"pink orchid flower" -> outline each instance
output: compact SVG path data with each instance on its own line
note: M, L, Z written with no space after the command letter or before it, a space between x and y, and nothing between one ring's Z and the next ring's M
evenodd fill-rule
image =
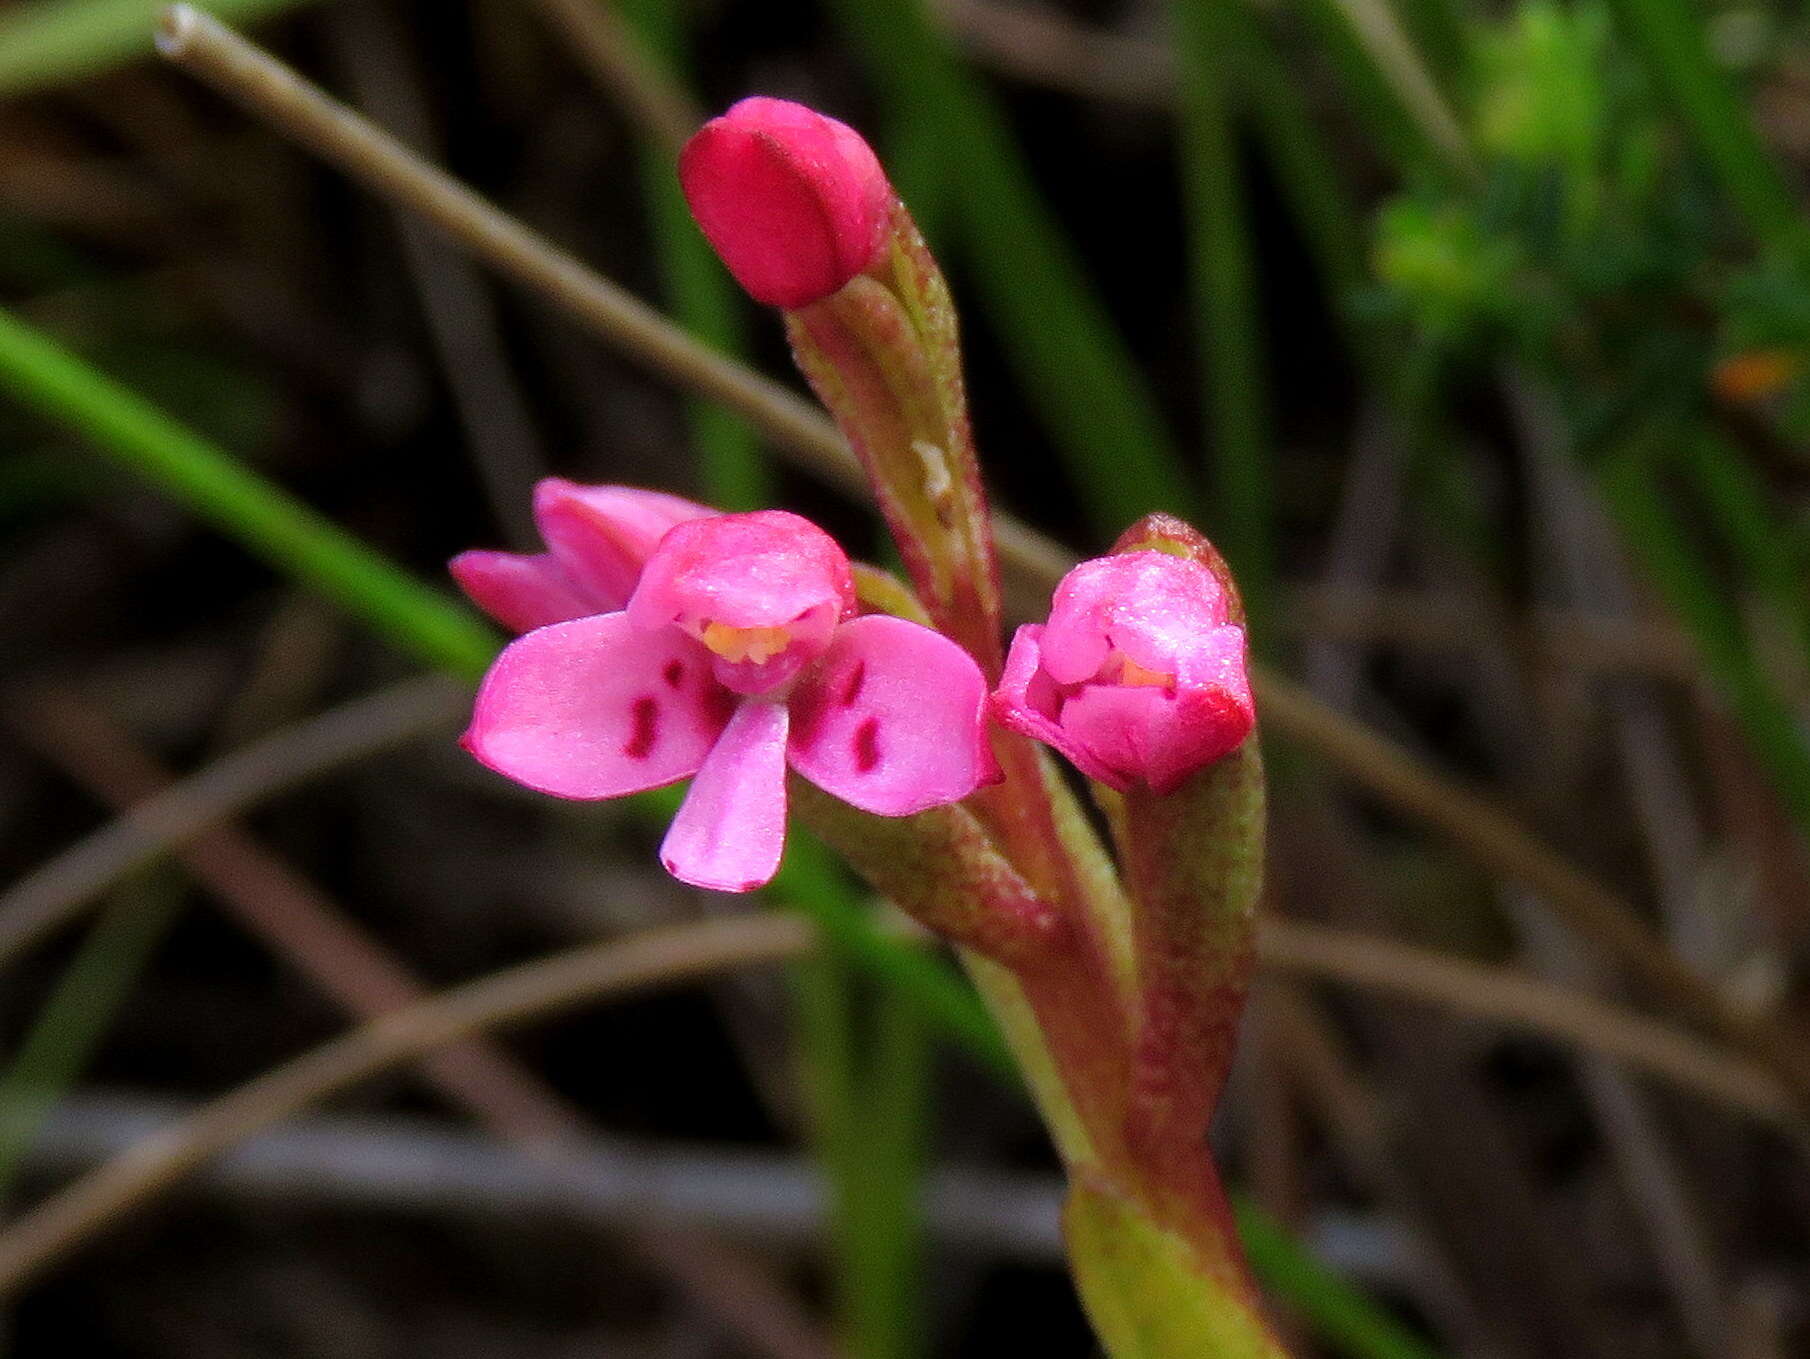
M681 184L698 225L731 272L756 301L793 310L829 296L871 265L885 240L895 195L873 151L859 134L841 122L794 102L751 96L704 125L688 142L678 162Z
M777 869L784 843L787 765L826 791L869 813L901 817L964 798L995 772L984 736L985 682L974 660L953 641L923 626L888 616L856 617L850 566L840 547L819 528L790 512L764 511L690 519L668 528L646 563L624 609L539 626L505 648L482 683L464 744L483 764L534 789L570 799L599 799L627 795L696 776L662 846L662 861L675 877L701 887L743 892L765 884Z
M1057 748L1091 777L1122 791L1142 780L1159 794L1171 792L1190 774L1235 750L1255 725L1243 627L1230 622L1227 593L1210 570L1192 560L1152 549L1086 560L1058 584L1047 623L1019 627L1010 648L1000 686L991 699L992 712L1004 726Z
M713 515L718 511L677 496L638 488L610 485L583 485L558 478L544 478L534 489L533 516L548 551L537 555L473 549L451 560L448 570L472 601L503 625L518 632L565 620L622 609L635 587L644 565L668 529L683 521Z

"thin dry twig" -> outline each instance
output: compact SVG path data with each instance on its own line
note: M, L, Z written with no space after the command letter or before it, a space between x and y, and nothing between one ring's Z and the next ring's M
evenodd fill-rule
M1469 652L1504 641L1499 630L1480 610L1457 607L1424 591L1355 589L1342 585L1296 585L1286 592L1287 607L1274 620L1275 626L1317 640L1396 646L1420 651ZM1643 676L1685 683L1696 683L1702 675L1686 638L1678 629L1663 623L1632 620L1593 610L1534 607L1525 612L1525 645L1541 663L1593 678Z
M651 1142L603 1133L591 1133L564 1164L536 1160L486 1137L423 1117L361 1114L302 1114L227 1150L199 1173L198 1189L250 1203L337 1203L375 1210L522 1221L539 1217L609 1230L654 1218L678 1230L706 1229L789 1249L821 1242L826 1226L826 1188L820 1170L798 1151ZM1050 1265L1063 1260L1059 1222L1062 1182L1054 1172L1020 1172L972 1165L938 1165L925 1169L924 1224L940 1248L954 1248L986 1257ZM33 1170L61 1176L81 1173L162 1133L197 1110L191 1102L104 1091L68 1095L48 1115L28 1159Z
M384 1015L253 1080L108 1162L20 1218L0 1238L0 1298L9 1297L96 1233L156 1197L211 1157L285 1118L380 1073L478 1033L546 1017L577 1006L692 981L724 970L780 962L814 948L818 936L809 922L790 916L754 915L686 923L574 950L492 975ZM1273 925L1264 932L1264 958L1271 964L1340 979L1363 977L1420 998L1539 1030L1549 1008L1575 1036L1700 1093L1776 1122L1792 1119L1783 1094L1763 1075L1649 1021L1606 1012L1609 1008L1494 969L1465 964L1454 969L1440 956L1321 927Z
M189 5L175 5L166 11L157 34L158 50L167 58L390 200L423 215L494 267L553 300L596 331L680 385L738 410L772 439L805 459L814 471L850 491L865 494L865 483L833 426L801 397L721 356L672 325L661 314L510 217L248 41Z
M276 792L451 720L464 690L447 680L415 680L275 733L133 803L130 812L67 849L0 896L0 938L21 937L12 922L29 917L44 931L67 920L119 878ZM1393 992L1603 1052L1769 1120L1786 1117L1775 1083L1727 1055L1661 1024L1563 989L1523 980L1512 972L1358 934L1287 920L1263 921L1262 954L1265 965ZM41 697L17 704L26 717L21 729L66 766L74 743L92 751L98 738L108 764L116 761L123 736L84 707Z
M1513 972L1366 935L1296 921L1272 919L1262 922L1261 955L1266 966L1394 993L1605 1053L1769 1121L1790 1121L1776 1085L1756 1069L1670 1027L1571 991L1523 978ZM272 735L134 803L130 812L64 852L0 897L0 923L18 908L39 915L52 908L62 924L119 878L273 793L412 735L451 716L444 704L460 689L445 681L414 681ZM27 728L38 743L61 732L49 745L59 763L68 764L71 740L93 748L98 717L63 698L48 708L26 705ZM100 734L108 763L116 760L121 735L108 724Z
M1013 77L1086 98L1111 100L1149 108L1171 107L1177 98L1177 75L1172 47L1153 39L1124 35L1099 26L1080 23L1050 9L999 3L994 0L937 0L932 7L939 19L976 59Z
M1746 1017L1733 1012L1705 979L1682 964L1623 899L1525 831L1516 821L1479 794L1432 773L1394 745L1320 706L1290 681L1271 674L1262 694L1265 718L1342 770L1365 769L1364 784L1387 804L1444 833L1485 866L1526 887L1590 943L1607 952L1682 1011L1721 1034L1773 1070L1801 1102L1810 1102L1810 1071L1797 1040L1774 1019Z
M675 154L705 118L702 110L649 60L645 51L611 4L592 0L528 0L563 36L570 50L601 90L623 105L635 122L649 131Z
M598 945L515 968L388 1013L257 1078L154 1137L145 1140L18 1219L0 1238L0 1297L13 1297L38 1274L104 1227L159 1194L209 1158L298 1111L367 1078L503 1024L523 1022L583 1003L682 982L732 966L793 956L813 942L808 924L785 916L740 917L672 927Z
M1644 1092L1604 1058L1584 1057L1578 1071L1633 1210L1640 1216L1656 1263L1693 1347L1703 1357L1721 1354L1732 1315L1714 1235L1694 1195L1681 1158ZM1679 957L1714 976L1720 963L1706 931L1697 891L1706 842L1681 751L1651 685L1609 685L1600 697L1619 755L1620 775L1645 843L1666 936ZM1555 397L1539 384L1511 370L1503 373L1504 390L1521 435L1522 457L1550 559L1542 592L1565 604L1632 619L1638 601L1604 512L1589 494ZM1549 916L1510 892L1510 912L1520 920L1531 961L1543 975L1565 984L1596 989L1596 970L1570 934L1555 928ZM1534 749L1552 747L1535 739Z
M1274 1035L1285 1056L1285 1067L1300 1095L1329 1134L1329 1142L1345 1164L1346 1171L1370 1196L1417 1228L1415 1298L1459 1352L1475 1352L1485 1328L1475 1303L1435 1229L1429 1231L1423 1199L1411 1177L1408 1160L1392 1142L1385 1106L1366 1081L1314 999L1298 984L1271 978L1262 983L1255 998L1268 1009Z
M241 923L356 1018L371 1019L431 1001L428 989L321 891L231 824L219 824L194 836L177 855ZM681 1235L660 1224L642 1223L625 1242L696 1301L773 1359L828 1359L828 1343L759 1258L694 1233ZM423 1056L423 1072L439 1090L495 1134L536 1155L558 1160L584 1136L585 1118L498 1043L478 1035ZM105 717L65 694L39 692L23 705L18 724L31 742L80 782L117 807L133 806L168 789L170 777Z
M492 511L513 546L530 550L538 539L529 509L531 486L546 473L546 461L525 396L505 353L496 304L475 264L414 215L398 210L394 216L404 259L435 354ZM406 143L431 153L436 149L425 98L395 17L376 6L356 5L337 10L329 30L358 101Z
M552 298L605 337L675 381L740 411L803 465L843 488L866 495L865 481L833 425L795 394L698 343L656 312L451 179L249 42L185 4L165 13L157 41L162 54L376 191L426 215L492 265ZM1273 671L1258 666L1254 676L1267 724L1307 746L1392 806L1442 833L1487 868L1532 889L1576 929L1691 1015L1755 1055L1810 1106L1810 1061L1796 1036L1770 1019L1751 1020L1733 1013L1705 980L1679 963L1625 900L1558 855L1480 794L1448 780L1357 723L1343 718ZM995 516L1002 559L1016 573L1048 588L1073 559L1050 540L1003 516Z
M232 752L185 779L135 803L126 814L79 841L0 892L0 968L62 926L109 885L228 816L288 788L456 721L467 701L465 686L436 676L411 680L297 723ZM23 739L37 741L42 735L29 720L16 724Z
M1511 969L1484 964L1350 930L1272 918L1260 924L1259 957L1265 967L1398 994L1404 998L1435 1004L1471 1018L1490 1020L1524 1032L1557 1038L1604 1054L1782 1128L1803 1131L1805 1124L1780 1083L1758 1066L1669 1025Z

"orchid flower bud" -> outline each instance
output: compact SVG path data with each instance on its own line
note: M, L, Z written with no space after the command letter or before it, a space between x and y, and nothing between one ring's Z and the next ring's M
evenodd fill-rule
M769 511L697 518L671 527L648 558L625 609L540 626L507 646L481 684L465 747L490 768L539 791L573 799L611 799L696 776L661 850L664 863L683 882L740 892L765 884L777 869L786 832L786 766L839 799L876 816L904 816L961 800L995 773L982 728L986 685L976 662L953 641L919 624L884 616L853 617L854 596L848 559L824 531L793 514Z
M993 713L1005 727L1055 746L1091 777L1122 791L1142 782L1160 795L1173 791L1192 773L1236 750L1254 726L1254 709L1246 668L1246 633L1231 618L1231 601L1219 578L1203 563L1163 551L1145 550L1092 559L1073 569L1057 587L1047 623L1020 627L1011 645L1001 683L991 700Z
M849 126L795 102L751 96L704 125L686 144L679 161L679 178L697 224L731 272L756 301L793 310L832 295L872 264L888 232L894 193L871 147Z

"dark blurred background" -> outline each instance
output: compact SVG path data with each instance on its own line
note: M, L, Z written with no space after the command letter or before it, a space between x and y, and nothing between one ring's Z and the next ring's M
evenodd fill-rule
M675 122L756 91L808 101L870 134L944 264L963 311L975 429L999 504L1082 552L1152 507L1196 518L1241 572L1260 654L1317 698L1478 795L1431 830L1373 753L1337 754L1312 723L1270 721L1274 915L1416 947L1411 955L1271 953L1215 1140L1280 1322L1302 1354L1774 1358L1810 1352L1804 959L1810 912L1810 350L1810 19L1784 0L935 0L223 0L216 12L479 191L717 347L791 382L779 324L738 297L683 216L671 171ZM551 806L481 771L455 748L465 676L427 676L432 647L285 568L262 514L277 486L422 581L466 546L530 546L529 487L547 473L812 513L862 556L885 552L867 513L751 433L148 52L158 5L125 0L17 0L0 23L0 955L0 1192L17 1214L182 1115L401 1000L600 939L762 910L808 909L841 943L817 958L574 1007L428 1069L396 1067L254 1136L223 1162L101 1221L8 1296L3 1341L17 1355L345 1356L1088 1355L1094 1347L1061 1267L1055 1161L953 972L873 935L871 903L817 857L765 901L705 897L657 871L658 823L629 806ZM183 843L114 820L176 778L212 772L217 828ZM1556 904L1540 876L1500 871L1530 844L1563 854L1612 919ZM197 514L196 466L209 445L263 480ZM115 386L60 384L43 336ZM145 402L180 422L172 452Z

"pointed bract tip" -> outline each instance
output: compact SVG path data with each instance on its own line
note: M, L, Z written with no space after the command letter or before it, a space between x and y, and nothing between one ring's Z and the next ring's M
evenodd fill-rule
M1120 535L1109 554L1114 556L1143 551L1155 551L1197 562L1211 572L1224 594L1229 622L1240 627L1247 622L1241 596L1229 564L1206 536L1182 519L1163 512L1152 512L1139 519Z

